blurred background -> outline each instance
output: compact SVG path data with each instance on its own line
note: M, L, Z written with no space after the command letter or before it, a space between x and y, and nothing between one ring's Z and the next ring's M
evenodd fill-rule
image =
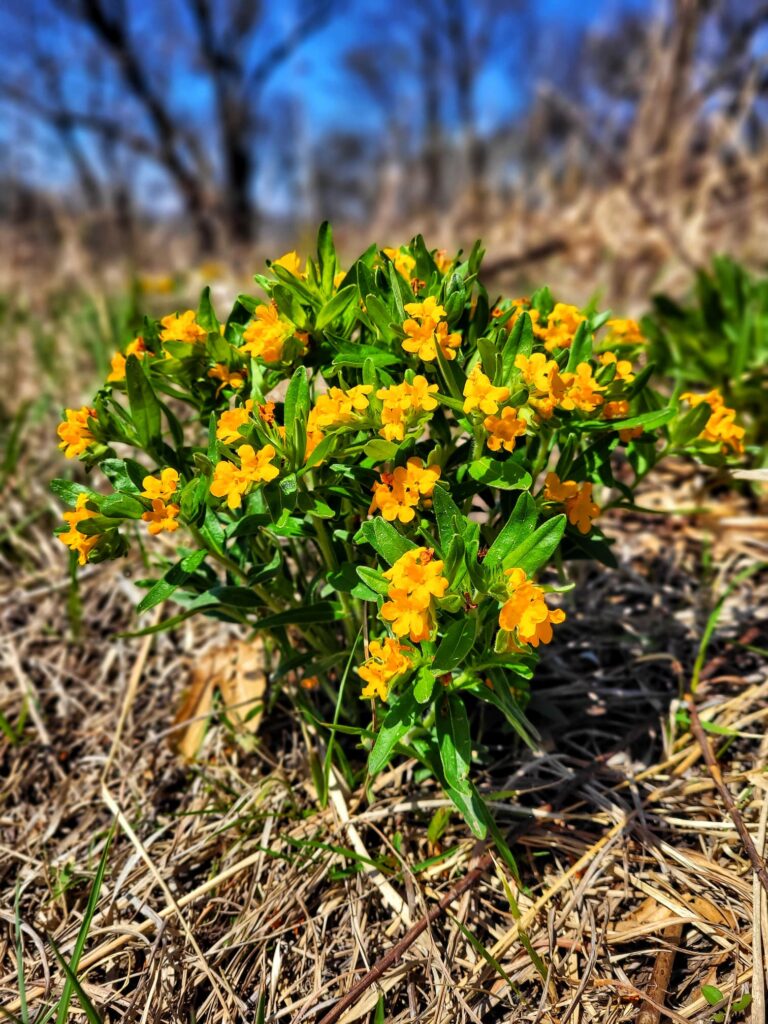
M312 244L319 221L331 218L343 252L351 256L372 242L397 245L420 230L431 246L465 247L481 236L489 249L487 272L511 290L548 282L563 300L579 302L594 294L626 315L641 312L653 291L684 292L695 268L724 250L756 270L767 261L768 4L753 0L400 0L287 0L279 5L240 0L29 0L4 5L0 14L4 59L0 73L0 235L0 310L6 327L24 322L53 361L63 313L81 318L79 348L113 330L109 351L125 342L120 325L143 305L174 309L207 278L244 285L267 257ZM47 328L25 317L54 311ZM93 358L103 366L102 344L94 341Z

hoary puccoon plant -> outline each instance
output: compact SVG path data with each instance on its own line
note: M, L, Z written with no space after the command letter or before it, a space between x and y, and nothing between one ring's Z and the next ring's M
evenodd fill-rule
M429 250L421 237L397 249L371 247L344 271L327 225L322 226L314 259L287 253L254 279L265 297L239 296L225 321L219 320L206 290L198 307L150 322L112 361L112 371L89 406L67 410L58 431L63 453L105 479L98 488L57 480L54 491L71 507L57 536L80 564L118 558L136 538L164 571L147 589L137 611L175 602L177 613L143 630L168 629L200 613L240 625L248 636L262 636L269 658L271 693L289 692L305 722L332 748L339 734L356 737L371 777L398 755L411 756L434 776L477 835L496 830L471 778L474 720L481 704L491 705L518 734L529 735L522 709L541 645L550 644L564 620L565 562L570 559L613 560L600 524L607 508L632 508L637 484L666 454L697 451L722 458L741 452L741 431L732 412L692 398L665 397L650 388L643 339L635 322L554 301L546 287L525 298L492 302L479 279L482 250L477 244L467 258ZM352 772L354 760L338 752L342 771Z

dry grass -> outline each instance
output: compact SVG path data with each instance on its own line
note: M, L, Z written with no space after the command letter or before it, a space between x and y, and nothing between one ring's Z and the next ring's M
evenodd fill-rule
M46 936L71 955L110 826L117 827L79 972L83 987L105 1021L256 1021L262 999L265 1021L315 1022L478 862L484 852L454 815L439 838L428 838L428 824L444 800L405 763L378 779L370 794L336 785L329 807L319 808L309 763L313 753L283 697L264 718L258 736L219 718L208 731L198 761L186 764L172 749L174 713L203 651L231 639L230 627L202 620L150 639L113 640L114 633L132 626L133 585L122 566L92 567L82 574L80 632L75 634L66 566L42 516L2 542L6 580L1 589L0 710L12 729L28 709L23 735L3 738L0 819L0 1001L9 1013L19 1013L19 980L14 944L14 896L18 887L25 979L31 1015L58 1001L65 980ZM752 867L684 718L683 694L713 602L737 572L766 558L768 538L759 517L743 535L725 527L713 533L684 518L633 516L622 521L618 571L583 569L559 640L546 654L530 710L542 738L535 752L514 747L487 719L481 736L490 770L481 781L518 858L522 888L509 878L522 917L512 915L497 866L493 865L425 931L341 1019L371 1021L381 996L386 1021L599 1021L711 1020L701 985L716 984L729 1005L749 988L758 1004L763 972L751 973L756 885ZM765 843L767 575L756 571L727 598L696 694L701 717L729 732L713 735L730 790L759 848ZM700 478L678 466L644 502L695 504ZM4 529L47 500L21 468L16 485L26 500L7 494ZM725 511L738 520L753 514L743 499ZM755 927L768 940L765 913Z

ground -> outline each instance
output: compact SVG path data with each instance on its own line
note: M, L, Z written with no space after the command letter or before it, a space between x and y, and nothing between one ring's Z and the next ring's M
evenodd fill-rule
M365 791L348 792L338 779L326 808L319 805L312 772L318 739L298 725L281 697L257 726L216 712L194 761L179 753L197 741L180 719L196 707L182 696L206 670L211 650L231 649L238 638L222 623L190 620L170 634L115 640L116 633L134 628L135 563L87 567L75 592L61 551L50 535L50 499L43 497L47 465L26 473L22 458L5 505L0 646L2 797L0 805L0 1006L23 1020L58 1002L67 978L56 957L80 961L70 1013L85 1021L84 1001L108 1021L475 1021L691 1021L763 1019L763 972L752 975L753 953L768 941L767 913L753 914L761 888L749 856L690 724L684 701L700 654L700 682L694 699L740 817L759 851L765 849L768 630L765 520L751 495L725 499L691 467L676 466L640 499L665 512L625 514L607 527L617 541L618 569L579 568L561 633L545 654L528 712L540 735L532 751L510 740L485 720L475 757L490 766L479 779L518 861L519 880L487 845L477 842L410 762L398 763ZM364 977L372 981L340 1018L332 1016L341 996ZM716 516L672 515L676 509L707 503ZM427 915L430 923L412 942L408 930Z

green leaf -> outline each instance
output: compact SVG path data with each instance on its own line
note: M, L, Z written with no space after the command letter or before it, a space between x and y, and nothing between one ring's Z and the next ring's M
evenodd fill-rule
M56 478L50 481L50 489L63 503L75 507L79 494L93 495L93 491L81 484L60 478Z
M488 457L484 457L470 464L469 475L477 481L487 486L506 490L525 489L531 486L531 475L518 463L511 460L503 462Z
M162 579L158 580L151 588L139 603L136 610L139 615L161 603L170 597L180 585L184 584L197 570L203 562L208 553L204 550L199 550L182 559L167 571Z
M371 545L378 554L391 566L408 551L413 549L417 546L402 535L389 523L380 517L365 521L361 526L355 539L359 542L359 538Z
M439 540L443 553L447 553L452 539L457 532L457 526L464 518L460 510L447 489L438 485L434 489L432 498L433 504L433 509L437 523Z
M344 314L357 297L357 286L352 283L343 288L325 303L319 312L315 321L315 329L321 330Z
M592 353L592 333L590 329L588 321L582 321L579 326L572 341L566 366L566 371L574 372L579 364L588 360Z
M363 450L368 457L380 462L390 461L395 457L398 451L398 445L383 439L374 439L366 443Z
M340 611L339 606L332 602L323 601L312 604L304 605L260 619L256 625L260 629L268 629L280 626L291 625L309 625L315 623L325 623L334 621L340 617Z
M558 546L565 530L566 517L563 513L546 521L507 553L501 563L504 568L518 567L524 570L528 576L533 576L543 565L547 563Z
M380 573L368 567L362 566L357 566L357 574L361 581L371 590L379 594L386 595L390 585L387 579Z
M469 789L467 781L471 762L471 743L467 713L462 698L454 693L443 693L438 703L436 717L436 729L441 761L448 786L458 792L468 793Z
M327 296L332 293L337 264L336 252L333 240L331 227L328 221L324 221L321 225L318 232L317 247L318 261L322 290Z
M533 531L538 515L536 505L530 493L524 492L519 498L511 515L491 545L483 561L484 566L492 570L498 567L503 562L506 555L528 535Z
M413 686L414 697L419 704L423 705L429 702L436 682L436 675L426 666L422 666L417 673Z
M133 496L117 492L107 496L100 502L100 511L102 515L112 518L140 519L146 508L142 501Z
M371 776L378 774L389 762L396 744L413 728L421 712L411 688L407 689L395 698L383 720L377 737L368 759L368 771Z
M222 585L211 588L209 594L217 599L220 603L241 608L255 608L264 606L264 601L254 591L247 587Z
M713 1006L722 1001L725 997L723 993L716 986L710 985L701 985L701 991L702 995L709 1004Z
M290 440L295 436L297 420L304 424L309 414L309 382L304 367L297 367L286 392L286 435Z
M197 323L206 331L210 333L219 333L220 326L212 305L210 287L206 286L202 291L196 316Z
M468 782L467 790L463 792L449 786L445 790L446 794L456 807L473 834L481 840L486 838L488 829L487 823L488 813L481 798L472 784Z
M670 440L676 446L683 447L698 437L702 432L712 412L710 407L706 402L702 402L685 413L672 430Z
M467 616L451 624L440 643L437 649L432 665L432 670L437 673L449 672L463 661L472 648L476 634L477 620L475 616Z
M132 418L141 446L147 450L151 450L161 441L161 409L147 375L141 363L135 355L129 355L126 362L126 385Z

